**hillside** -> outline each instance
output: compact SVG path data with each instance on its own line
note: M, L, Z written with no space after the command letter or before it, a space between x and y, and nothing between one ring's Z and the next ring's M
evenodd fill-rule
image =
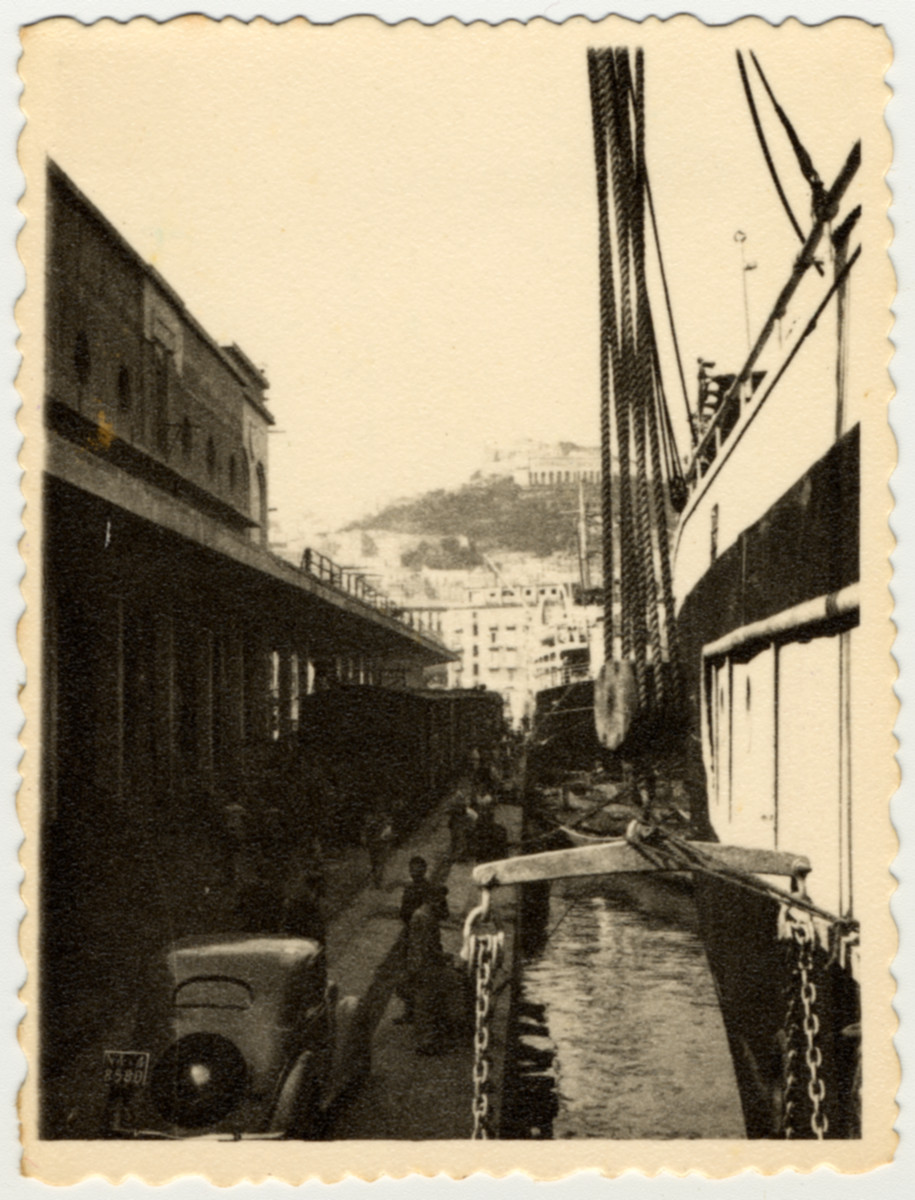
M398 502L346 527L352 530L376 530L418 536L424 540L410 553L411 561L403 565L413 567L466 568L482 561L481 557L498 551L515 552L538 558L570 551L574 545L578 495L577 483L548 488L523 488L508 477L469 482L455 491L435 490L409 501ZM594 484L585 486L585 501L592 514L599 509L598 487Z

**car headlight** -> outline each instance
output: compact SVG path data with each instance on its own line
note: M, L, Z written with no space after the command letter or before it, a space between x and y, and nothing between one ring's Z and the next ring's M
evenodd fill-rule
M247 1070L243 1055L227 1037L211 1033L192 1033L181 1038L168 1049L153 1069L150 1084L150 1093L155 1108L165 1120L186 1128L198 1128L218 1122L234 1108L244 1094L247 1084Z

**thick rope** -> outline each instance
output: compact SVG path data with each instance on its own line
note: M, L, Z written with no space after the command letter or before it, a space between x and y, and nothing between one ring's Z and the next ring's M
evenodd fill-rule
M612 268L612 254L609 229L606 141L599 87L597 58L594 50L588 50L588 60L597 182L599 231L600 341L600 412L601 434L601 506L603 537L604 628L603 632L605 661L612 661L614 650L614 582L612 470L610 410L610 342L615 340L615 331L612 327L614 302Z

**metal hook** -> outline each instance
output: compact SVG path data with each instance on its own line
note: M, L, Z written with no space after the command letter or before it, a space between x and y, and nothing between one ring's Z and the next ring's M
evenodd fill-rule
M492 891L490 887L483 887L481 891L479 904L468 913L463 926L463 940L461 954L461 958L466 961L470 961L471 951L471 942L474 926L487 920L491 912Z

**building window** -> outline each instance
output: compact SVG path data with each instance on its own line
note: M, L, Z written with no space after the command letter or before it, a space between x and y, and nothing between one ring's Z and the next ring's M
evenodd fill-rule
M473 667L473 673L474 678L479 676L479 664L474 662Z
M129 411L131 404L131 383L129 370L126 365L122 365L119 369L117 379L117 392L119 408L125 412Z
M79 384L85 385L88 381L91 368L91 361L88 337L84 330L80 330L77 335L74 348L74 366Z
M182 451L185 459L189 459L191 455L193 447L193 428L188 418L184 417L181 424L180 438Z
M718 504L713 504L711 511L710 550L710 557L713 562L717 558L718 550L719 520L719 508Z
M261 544L266 545L268 540L268 501L266 473L262 463L258 463L256 467L258 491L258 513L260 529L260 538Z
M472 653L474 657L477 657L479 653L479 648L478 644L474 643L472 649Z
M234 455L230 455L228 467L229 477L229 483L230 489L234 492L237 486L237 480L236 461Z
M300 661L298 653L293 651L290 657L290 688L289 705L290 725L292 732L298 732L300 720Z
M497 640L498 630L494 629L490 631L491 643L495 644Z
M157 347L155 366L154 386L155 390L155 408L154 415L155 443L157 448L163 456L167 456L168 452L169 418L169 395L168 362L166 353Z
M216 452L213 437L209 436L207 441L206 452L206 464L208 473L212 478L216 472Z

